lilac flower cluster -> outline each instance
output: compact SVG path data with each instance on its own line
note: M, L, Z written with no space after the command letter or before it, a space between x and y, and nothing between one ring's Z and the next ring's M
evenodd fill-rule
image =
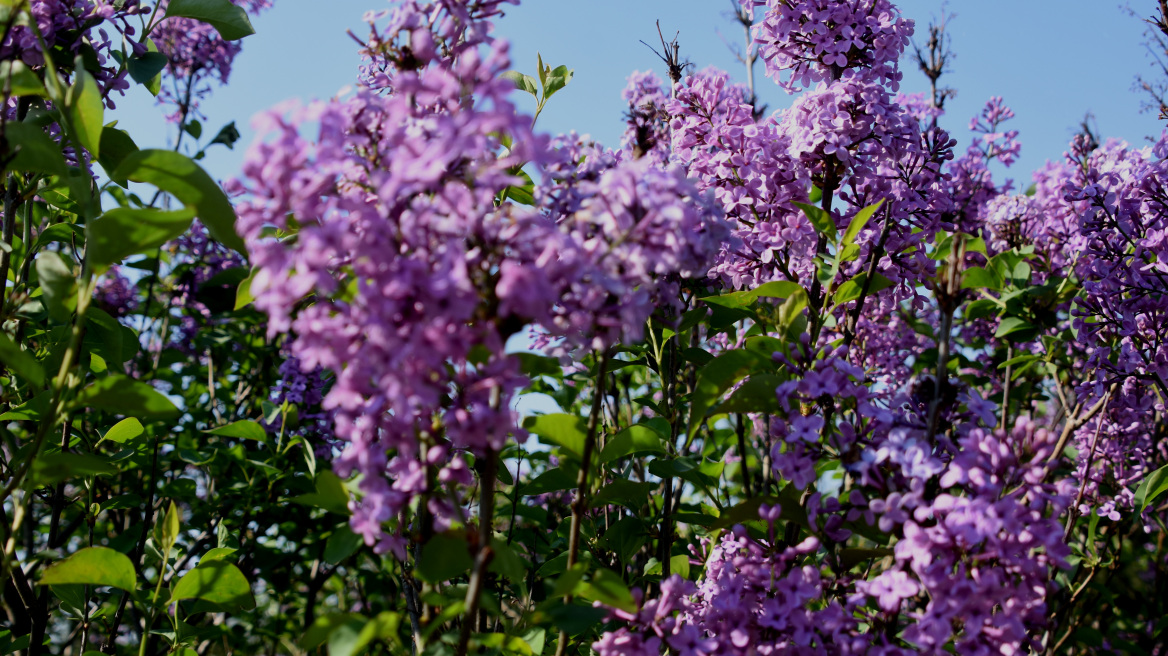
M705 576L696 584L676 575L662 582L659 596L651 599L641 598L637 612L614 610L612 616L626 625L604 636L591 647L601 656L657 656L667 651L685 656L697 656L802 653L862 654L868 639L856 636L855 603L830 599L819 567L802 563L819 550L819 541L812 536L792 547L753 538L742 525L723 535L707 554L696 554L705 565ZM780 507L764 509L777 517Z
M281 377L272 391L271 402L278 407L288 404L295 408L296 426L290 430L282 418L265 424L265 428L274 433L285 433L299 435L314 449L316 458L328 461L332 459L335 450L341 446L333 436L333 413L321 408L327 388L324 372L319 368L305 372L299 360L294 357L288 357L281 364L278 371Z
M337 375L323 407L336 413L336 434L348 444L334 465L342 476L361 472L363 496L354 509L353 527L381 550L404 547L384 533L382 524L395 517L412 496L427 492L445 460L443 443L480 452L497 451L515 426L507 400L523 379L502 353L507 329L483 314L494 304L493 264L508 235L524 233L519 226L531 222L494 210L494 196L516 179L507 172L522 156L495 157L494 132L523 133L525 122L504 99L511 86L497 78L506 65L505 51L495 51L486 61L470 50L454 65L398 73L393 96L380 97L364 91L349 100L270 114L258 129L272 140L255 144L244 167L252 196L239 207L240 225L258 272L252 287L257 307L270 314L270 332L295 331L291 352L308 368L321 367ZM492 105L480 110L462 107L464 84ZM270 225L297 235L294 243L266 239L263 233ZM316 141L302 137L300 125L310 120L320 125ZM470 363L472 348L487 352L486 360ZM293 318L293 312L307 294L313 300Z
M443 0L436 2L406 0L394 3L393 9L366 13L365 19L371 34L362 44L361 54L364 59L359 71L359 78L362 84L373 90L393 90L395 74L404 71L415 71L441 60L455 60L462 54L492 41L492 18L503 14L503 5L516 5L520 0Z
M170 298L170 306L180 312L175 333L169 336L169 341L166 346L189 354L194 353L194 337L212 318L211 310L197 297L201 287L217 275L227 270L244 266L245 260L240 254L213 240L206 228L200 221L195 220L187 232L166 246L173 254L171 273L175 276Z
M145 46L130 39L137 33L129 19L150 10L136 0L114 3L97 0L32 0L29 4L29 15L36 25L18 23L6 32L0 47L0 60L7 61L19 60L34 68L44 66L43 46L51 51L60 49L72 57L81 54L83 49L93 52L98 67L89 70L101 88L107 106L113 109L112 91L124 92L129 87L128 72L114 63L112 53L120 49L122 44L112 42L111 32L125 37L131 49L138 54L145 51Z
M423 496L436 526L458 520L460 510L447 496L436 494L439 483L470 483L466 461L453 453L496 454L509 436L523 437L509 404L513 394L526 380L503 348L508 337L530 322L572 344L604 346L623 336L637 338L656 302L668 307L677 294L664 292L681 277L704 276L726 234L715 211L684 180L645 161L620 162L585 146L593 160L577 171L546 150L547 138L531 134L530 118L517 113L507 98L513 85L499 76L508 66L506 44L487 42L484 21L500 3L405 3L390 15L389 29L366 45L366 87L348 100L275 110L257 124L262 137L251 149L244 171L249 198L239 206L240 225L257 271L252 287L256 306L269 314L272 333L292 331L291 351L304 368L330 370L336 378L322 405L335 414L336 436L347 444L333 465L341 476L361 473L361 498L354 502L353 528L380 550L405 548L393 524L413 497ZM560 213L546 215L496 200L520 180L514 173L522 164L547 162L549 174L539 197ZM498 135L509 135L513 148L501 150ZM305 137L308 123L319 125L315 138ZM295 240L269 238L274 230ZM418 44L438 44L432 52Z
M558 334L578 343L590 343L597 349L621 339L639 340L646 320L655 307L677 313L679 278L704 278L720 247L729 240L729 233L718 212L683 177L654 165L646 158L622 163L602 173L578 212L561 218L559 224L578 248L579 267L563 290L548 322ZM558 266L566 264L564 256Z
M1023 418L1008 435L967 424L957 430L963 434L954 456L933 448L916 428L874 432L854 471L856 483L846 501L814 492L803 503L807 521L799 523L808 534L796 544L777 542L774 528L783 508L763 505L759 515L769 526L769 540L753 537L743 525L724 535L708 555L694 554L706 565L696 585L676 577L662 583L658 598L640 598L637 613L613 610L614 617L628 623L592 645L603 656L657 654L667 647L681 654L875 654L1016 653L1036 646L1033 639L1047 621L1046 603L1053 569L1067 566L1068 552L1057 517L1071 504L1073 480L1047 483L1054 436ZM889 561L870 575L858 575L836 547L865 525L899 537ZM797 417L784 431L798 439L829 431L836 440L855 431L843 423L833 429L822 420L800 422Z
M792 2L785 0L754 0L755 7L766 7L765 19L754 28L754 35L769 75L784 89L793 92L817 83L837 80L860 71L871 79L886 83L896 90L902 77L896 63L915 30L913 21L903 18L890 0L819 0Z
M103 276L94 292L93 301L97 307L116 318L120 318L133 313L138 307L137 291L133 283L121 273L120 268L116 265L111 267Z
M665 108L669 99L667 94L663 91L662 82L653 71L637 71L630 75L622 96L628 104L626 119L627 125L621 141L621 147L635 158L647 157L656 165L661 165L670 160L670 133L669 116Z
M736 228L737 243L726 243L712 273L736 288L750 288L771 280L796 279L810 276L810 261L815 251L815 229L790 201L805 200L810 186L809 173L789 155L790 140L781 135L773 120L757 125L741 88L729 83L727 74L709 69L689 77L669 107L672 123L674 153L701 189L712 193Z

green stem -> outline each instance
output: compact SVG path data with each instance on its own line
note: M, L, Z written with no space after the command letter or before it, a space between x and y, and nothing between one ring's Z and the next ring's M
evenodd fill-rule
M595 445L599 424L602 401L605 391L609 358L609 352L605 350L598 365L597 388L592 404L583 451L580 471L578 475L576 497L572 506L572 517L570 527L567 568L571 569L577 562L580 531L583 515L587 508L588 479L589 467ZM560 631L555 652L556 656L564 656L567 647L568 637L566 631ZM570 603L571 597L565 597L565 603Z

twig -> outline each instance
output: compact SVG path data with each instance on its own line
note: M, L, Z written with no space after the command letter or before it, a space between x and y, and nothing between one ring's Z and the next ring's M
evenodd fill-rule
M596 436L599 425L600 411L607 381L607 369L610 355L606 349L601 356L598 368L596 393L593 399L582 456L581 468L578 475L576 496L572 506L572 517L570 526L569 543L567 558L567 568L571 569L577 562L580 531L583 515L587 508L588 476L592 454L595 447ZM555 655L563 656L566 650L568 639L566 631L560 630ZM569 596L565 601L571 601Z
M460 629L459 643L456 652L456 656L466 656L470 635L474 627L479 608L482 590L487 573L487 568L494 555L491 543L493 536L493 523L495 488L498 460L494 451L488 447L483 459L476 459L476 464L480 464L480 486L479 549L469 581L465 602L465 616ZM500 390L496 387L493 391L492 406L498 406Z

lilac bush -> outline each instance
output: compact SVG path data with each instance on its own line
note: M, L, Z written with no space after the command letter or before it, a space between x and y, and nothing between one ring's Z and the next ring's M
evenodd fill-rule
M239 175L220 186L195 163L211 145L234 143L233 126L200 146L199 102L228 79L253 16L272 7L269 0L170 0L161 4L42 1L19 5L0 45L9 81L0 146L6 173L0 386L4 608L3 653L341 653L649 656L1166 653L1168 313L1168 132L1144 148L1084 132L1025 181L1001 177L1022 151L1006 100L990 98L962 133L948 131L938 54L944 27L930 26L931 60L913 45L916 24L888 0L746 0L732 5L746 36L746 83L713 67L690 66L660 33L665 72L636 71L626 81L623 137L610 147L580 134L546 135L539 116L572 89L569 67L515 63L495 24L517 0L399 0L366 15L355 87L330 100L282 102L260 116ZM102 115L131 79L155 93L180 130L169 150L138 149ZM753 53L791 103L771 113L758 106ZM933 93L915 93L905 54L914 52ZM532 94L533 116L518 110L517 94Z

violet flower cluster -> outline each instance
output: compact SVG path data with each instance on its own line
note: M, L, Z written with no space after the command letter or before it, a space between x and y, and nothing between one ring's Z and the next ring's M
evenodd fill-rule
M129 88L128 71L116 63L112 53L121 51L123 43L113 41L117 36L124 37L126 44L134 54L146 52L146 46L134 40L136 29L130 22L131 18L150 10L135 0L114 3L101 0L31 0L29 10L35 24L16 24L7 31L0 46L0 60L7 61L19 60L34 68L44 67L44 47L51 51L60 50L68 54L68 60L57 54L58 66L71 65L73 57L91 53L97 66L89 69L102 91L107 107L114 108L112 93L116 91L123 94Z
M239 206L239 225L257 272L252 287L256 306L270 315L270 332L292 332L291 351L306 371L322 367L336 376L322 406L335 414L336 435L346 446L333 465L340 476L361 473L361 497L353 503L352 527L378 550L405 553L398 515L416 496L424 499L428 517L438 529L460 520L459 497L439 494L439 484L470 485L464 453L490 457L512 436L523 439L509 401L526 380L504 349L507 339L529 322L572 345L604 347L622 337L637 339L655 302L669 308L678 278L704 275L726 234L718 213L684 179L640 161L608 160L592 173L548 182L565 188L540 192L560 209L554 216L497 201L510 186L521 182L514 172L526 162L554 164L559 154L547 152L547 138L531 133L531 118L517 113L507 97L514 87L500 76L508 65L506 44L489 41L486 18L497 11L497 2L401 3L365 46L364 87L349 99L276 110L256 124L262 137L251 149L244 171L248 199ZM501 149L498 134L509 135L512 149ZM314 137L305 136L309 124L318 126ZM295 240L269 238L274 230Z

